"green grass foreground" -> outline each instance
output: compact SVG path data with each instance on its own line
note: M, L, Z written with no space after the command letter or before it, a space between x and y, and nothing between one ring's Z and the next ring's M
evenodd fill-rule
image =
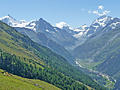
M0 90L60 90L60 89L52 85L40 80L30 79L24 78L11 74L0 69Z

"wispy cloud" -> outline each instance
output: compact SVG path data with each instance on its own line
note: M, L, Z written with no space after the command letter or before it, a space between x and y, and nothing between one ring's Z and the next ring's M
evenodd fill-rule
M105 10L103 5L99 5L97 9L98 10L89 10L88 13L93 14L100 16L106 15L110 13L110 11L109 10Z
M97 10L93 11L92 13L97 15L100 16L106 15L111 12L107 10L105 10L102 12L101 13Z

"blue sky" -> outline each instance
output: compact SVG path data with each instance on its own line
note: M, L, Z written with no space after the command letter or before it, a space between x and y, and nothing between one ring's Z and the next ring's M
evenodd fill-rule
M106 12L105 14L106 14L113 17L120 17L120 0L1 0L0 3L0 13L1 11L0 17L1 17L5 16L9 14L18 20L24 19L28 21L32 20L32 19L36 20L35 19L43 18L52 24L55 25L55 23L61 22L65 22L69 24L70 26L74 27L78 27L81 25L86 24L90 25L88 24L92 23L92 21L98 17L103 13Z

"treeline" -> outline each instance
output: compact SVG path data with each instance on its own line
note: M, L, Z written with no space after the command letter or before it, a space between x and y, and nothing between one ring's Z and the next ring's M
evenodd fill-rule
M13 73L13 74L28 78L35 79L39 79L45 81L54 85L64 90L89 90L82 84L81 84L73 79L69 77L68 77L61 73L51 68L46 67L42 68L40 68L38 64L37 64L33 61L32 63L31 59L29 63L28 63L23 60L19 60L22 58L15 56L17 55L13 55L0 51L0 68L5 70L9 72L9 73Z

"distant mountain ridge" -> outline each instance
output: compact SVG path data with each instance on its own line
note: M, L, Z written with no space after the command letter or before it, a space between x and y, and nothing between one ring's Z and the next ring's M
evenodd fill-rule
M49 48L58 54L64 57L71 63L73 63L74 57L74 56L70 54L71 52L71 51L75 50L78 46L82 44L91 37L98 34L98 36L100 32L106 32L107 30L111 30L116 28L120 26L120 19L116 18L113 18L109 16L102 16L95 20L90 26L84 25L80 26L82 27L76 28L74 29L67 24L63 22L57 23L56 26L57 27L53 26L42 18L41 18L38 20L34 20L30 22L26 22L25 20L19 21L18 21L11 16L9 15L2 18L0 18L0 20L9 25L13 27L18 31L28 36L34 41ZM79 54L80 53L76 53L75 58L77 54Z
M19 21L13 18L12 16L8 15L9 16L5 16L1 18L0 19L0 20L9 25L13 27L18 27L27 28L37 32L40 32L44 30L47 32L49 32L51 30L50 34L51 33L55 33L59 30L55 30L58 28L61 30L65 29L63 30L65 30L69 33L71 33L75 36L76 33L85 32L86 32L87 35L89 35L101 29L102 28L106 27L110 22L116 21L120 18L113 18L109 16L105 16L105 15L98 18L94 21L93 22L90 26L88 26L85 24L79 27L80 28L75 28L75 29L70 26L66 23L64 22L56 23L56 26L54 26L50 24L42 18L41 18L38 20L33 20L29 22L25 21L26 20L21 20ZM111 28L113 28L118 24L120 23L115 23L111 25ZM41 26L41 30L37 30L40 28Z

